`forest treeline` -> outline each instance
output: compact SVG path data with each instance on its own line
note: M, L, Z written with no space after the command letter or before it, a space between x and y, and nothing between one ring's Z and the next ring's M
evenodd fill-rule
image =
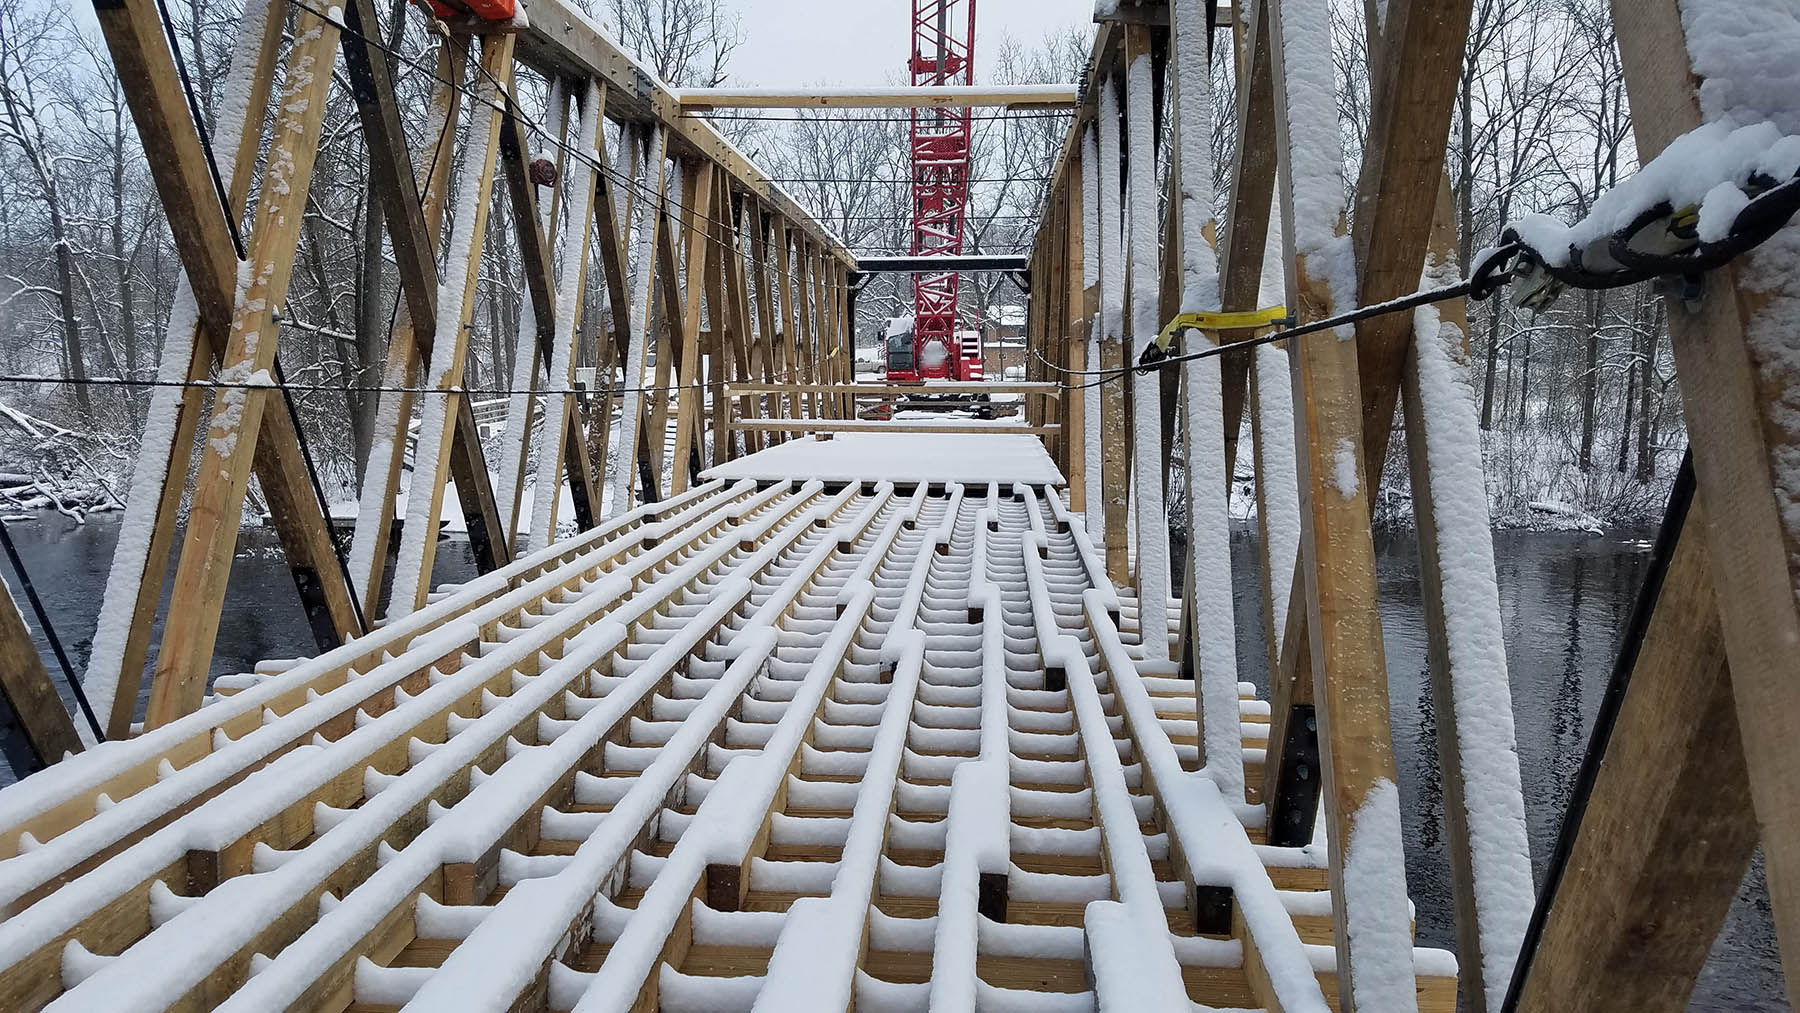
M0 372L54 380L0 383L0 507L80 506L122 497L151 390L113 382L154 378L180 266L117 79L85 0L0 0ZM1659 298L1640 288L1571 296L1536 318L1495 301L1471 307L1471 346L1496 519L1510 523L1556 515L1623 524L1657 515L1685 438ZM1447 155L1465 262L1527 211L1575 219L1636 164L1619 60L1605 0L1477 0ZM372 438L377 395L364 389L406 379L380 375L398 296L380 207L370 203L369 161L348 95L328 113L280 339L282 363L313 453L333 502L352 502ZM906 118L904 115L718 115L719 128L856 251L904 252L910 240ZM977 113L967 252L1026 252L1068 123L1061 115ZM667 81L680 87L737 83L732 59L749 32L727 0L581 0L591 16ZM524 287L507 201L496 199L484 255L465 386L477 392L510 383ZM169 0L205 129L216 130L226 72L245 0ZM1090 34L1078 31L1025 39L983 26L979 75L992 84L1075 80L1085 64ZM436 45L418 6L393 0L381 23L414 152L431 150L424 123ZM1356 164L1369 111L1362 0L1339 0L1335 41L1347 159ZM909 312L911 292L892 279L871 284L858 301L857 339L873 342L885 317ZM962 305L969 328L1024 296L1003 276L965 276ZM548 84L521 71L518 96L536 151L552 158L559 140L548 133ZM1221 126L1212 141L1218 167L1232 164L1230 48L1221 44L1213 61ZM594 271L591 311L583 315L588 362L610 317ZM1405 488L1383 489L1383 516L1405 516Z

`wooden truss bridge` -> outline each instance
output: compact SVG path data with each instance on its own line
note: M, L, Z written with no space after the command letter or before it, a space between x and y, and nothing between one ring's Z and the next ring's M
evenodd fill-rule
M1460 300L1151 372L1126 370L1176 313L1286 305L1304 323L1461 276L1443 157L1470 0L1371 1L1372 118L1353 209L1346 206L1327 0L1246 0L1233 12L1192 0L1106 4L1082 89L935 93L917 102L1067 106L1071 122L1030 261L1029 379L985 391L1021 399L1014 418L873 421L862 408L922 392L855 382L850 335L858 260L694 111L743 105L901 105L897 94L672 93L564 0L526 0L529 25L450 24L436 39L433 150L409 149L370 1L251 0L217 132L202 143L155 0L95 4L186 269L88 679L107 741L84 749L13 609L0 609L5 693L52 767L0 793L0 1010L1225 1009L1312 1011L1681 1009L1759 843L1784 956L1800 947L1800 757L1785 726L1800 705L1794 378L1767 349L1796 296L1769 277L1775 253L1708 274L1702 298L1668 307L1692 445L1549 878L1533 883ZM283 396L275 342L328 99L341 67L357 105L405 296L356 530L341 558ZM1392 455L1413 490L1454 882L1457 954L1413 945L1368 504ZM322 649L317 658L208 679L250 477L257 477ZM1693 44L1719 0L1617 0L1616 27L1644 160L1702 121L1701 84L1729 90L1735 67ZM522 343L499 461L487 459L461 375L492 201L509 201L530 288L533 340ZM1226 478L1253 457L1268 656L1236 657L1227 533ZM1210 58L1234 65L1238 96L1227 217L1214 221ZM436 531L454 488L481 573L458 586L433 583ZM573 388L588 270L610 307L592 389ZM523 74L550 81L550 123L527 124L513 95ZM1186 502L1186 572L1171 579L1167 504ZM533 165L528 127L560 139L553 187ZM389 543L415 413L404 521ZM1189 331L1189 347L1255 336Z

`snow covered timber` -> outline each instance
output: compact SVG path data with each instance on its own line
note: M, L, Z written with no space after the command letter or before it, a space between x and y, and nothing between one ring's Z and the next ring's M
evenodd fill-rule
M858 481L714 479L459 586L439 588L425 608L321 658L221 680L200 711L135 739L104 745L0 792L0 1004L10 1009L752 1009L1091 1009L1123 1002L1323 1010L1335 989L1324 850L1261 847L1258 810L1225 799L1199 774L1193 683L1139 674L1135 602L1114 596L1081 520L1069 512L1043 452L991 454L989 483L894 484L869 438L820 443L843 450L820 471L865 462ZM1419 950L1416 961L1427 1007L1453 1008L1456 964L1445 952ZM1269 710L1246 690L1239 705L1245 765L1259 764Z

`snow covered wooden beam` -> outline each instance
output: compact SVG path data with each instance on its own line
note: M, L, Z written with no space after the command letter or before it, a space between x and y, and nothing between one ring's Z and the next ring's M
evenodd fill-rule
M260 202L250 243L246 282L234 302L230 331L221 358L221 377L258 386L224 393L217 399L190 510L187 531L168 609L185 621L166 625L145 725L154 728L198 707L204 693L263 416L285 417L286 406L278 401L270 411L278 327L274 310L285 302L331 80L337 54L338 27L308 12L302 11L274 126L272 154L267 159Z
M1221 306L1229 313L1263 308L1261 285L1276 177L1274 113L1266 8L1263 0L1252 0L1252 15L1234 22L1234 34L1245 57L1238 74L1237 108L1227 216L1220 233ZM1250 366L1243 356L1226 356L1222 366L1226 474L1234 474ZM1223 340L1242 339L1249 334L1228 332L1221 335Z
M82 752L83 743L39 653L31 632L7 586L0 581L0 689L17 725L40 766L55 764L66 755Z
M460 212L453 221L448 258L438 302L438 319L422 385L431 391L422 401L412 480L387 612L388 617L402 616L422 606L430 589L455 429L453 421L466 397L461 390L480 265L490 209L503 107L512 86L514 35L502 34L482 38L481 71L474 88L480 102L474 109L469 135L459 154L461 164L454 203Z
M1800 641L1800 522L1793 506L1800 486L1800 431L1793 425L1792 392L1800 382L1795 350L1800 263L1794 255L1796 225L1736 263L1709 274L1698 306L1666 299L1677 372L1681 385L1720 618L1754 806L1760 827L1776 928L1791 999L1800 996L1800 766L1800 750L1792 749L1790 716L1800 710L1800 685L1793 677L1793 645ZM1640 157L1647 160L1663 152L1676 138L1708 121L1744 124L1769 120L1784 134L1800 134L1800 97L1774 83L1787 77L1800 40L1800 21L1782 0L1724 3L1713 0L1657 0L1611 5Z
M1298 342L1293 354L1302 530L1301 561L1330 833L1333 907L1340 1004L1345 1013L1417 1009L1409 956L1411 944L1405 880L1398 791L1388 713L1389 701L1362 456L1362 400L1357 379L1357 347L1345 327ZM1303 322L1329 316L1355 304L1356 260L1347 234L1329 13L1323 0L1271 0L1268 7L1285 246L1293 265L1288 304Z
M1448 132L1459 83L1472 6L1471 0L1388 0L1372 7L1381 37L1371 48L1371 119L1358 183L1353 236L1357 259L1357 304L1372 305L1417 291L1435 219L1455 222L1444 170ZM1406 314L1387 314L1357 324L1359 382L1363 393L1363 452L1372 490L1384 467L1406 353L1411 340L1411 321Z
M720 87L679 89L674 96L685 111L736 108L787 109L818 108L892 108L909 109L993 107L1031 109L1060 109L1072 107L1077 101L1078 87L1075 83L1027 85L950 85L880 88L814 88L795 90Z
M1121 378L1097 386L1101 409L1099 437L1101 446L1114 448L1104 455L1102 489L1105 496L1103 541L1109 577L1120 586L1130 582L1128 533L1130 494L1130 428L1125 407L1131 381L1123 375L1129 355L1125 338L1125 305L1126 275L1122 209L1121 112L1119 103L1117 75L1109 70L1095 81L1100 94L1096 116L1099 226L1098 259L1099 278L1099 369Z

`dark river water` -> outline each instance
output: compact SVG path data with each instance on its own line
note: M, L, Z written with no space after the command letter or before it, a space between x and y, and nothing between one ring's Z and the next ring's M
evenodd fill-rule
M1534 868L1541 879L1560 826L1654 532L1591 534L1503 531L1494 536ZM1410 532L1377 535L1377 551L1394 736L1408 845L1407 869L1420 944L1455 948L1432 702L1427 687L1425 635L1419 621L1416 550ZM78 672L84 668L116 532L116 519L102 515L81 528L58 516L8 528ZM271 533L250 529L234 566L212 674L246 671L258 660L316 653L290 577ZM1706 1011L1787 1010L1760 857L1745 880L1689 1008ZM1247 528L1234 537L1240 660L1245 676L1266 690L1256 543ZM439 548L436 581L466 580L475 570L465 542L453 540ZM0 765L0 785L14 780L13 771Z

